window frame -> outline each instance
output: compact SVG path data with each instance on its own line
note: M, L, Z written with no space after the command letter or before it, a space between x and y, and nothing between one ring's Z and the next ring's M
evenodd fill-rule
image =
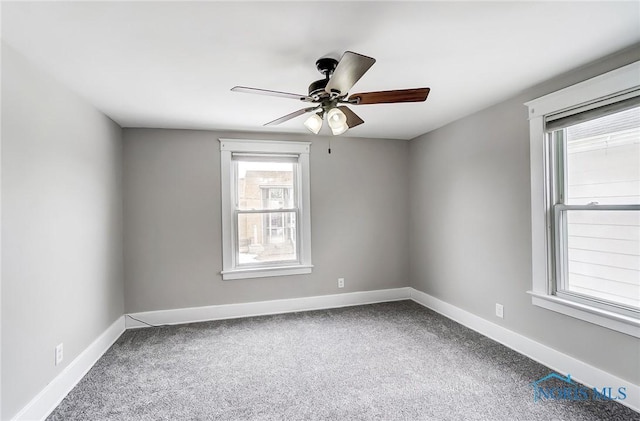
M232 139L220 138L221 177L222 240L223 269L221 273L223 280L245 279L278 276L308 274L312 272L311 253L310 179L309 172L309 162L310 142L266 140ZM263 156L276 158L286 156L297 156L293 187L296 198L296 210L297 261L266 262L256 265L243 265L238 263L238 227L236 217L238 210L236 206L237 184L237 165L233 158L233 153L244 154L254 154L258 157Z
M525 103L529 110L530 142L532 265L532 289L528 292L532 297L532 304L550 310L640 338L640 319L624 311L616 311L615 306L607 306L597 305L596 300L574 297L567 293L556 294L556 248L562 240L554 235L554 227L561 227L561 222L557 219L563 212L557 212L569 208L583 208L587 210L603 209L612 206L598 205L558 205L553 201L557 196L557 186L559 171L553 166L557 164L557 150L553 150L554 143L549 141L549 136L545 127L545 121L550 116L575 113L596 108L601 105L640 94L640 60L628 65Z

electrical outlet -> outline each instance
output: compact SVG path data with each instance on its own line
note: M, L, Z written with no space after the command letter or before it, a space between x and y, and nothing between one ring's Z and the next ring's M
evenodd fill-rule
M338 278L338 288L344 288L344 278Z
M502 304L500 304L496 303L496 310L495 308L496 315L497 317L502 318L504 317L504 308Z
M55 347L55 364L56 366L60 364L63 360L63 343L61 343Z

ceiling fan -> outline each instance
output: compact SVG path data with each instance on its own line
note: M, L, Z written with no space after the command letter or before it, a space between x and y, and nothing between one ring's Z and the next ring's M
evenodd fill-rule
M368 104L411 102L421 102L426 100L431 88L423 88L357 93L348 96L348 92L359 79L366 73L376 60L373 58L346 50L339 61L329 57L324 57L317 60L316 65L319 72L324 75L324 79L317 80L310 84L307 95L296 94L241 86L234 86L230 91L265 95L295 99L312 105L268 122L264 126L277 125L289 120L307 113L314 113L303 123L310 131L316 134L320 131L325 116L333 135L338 135L365 122L346 106L341 104L359 105Z

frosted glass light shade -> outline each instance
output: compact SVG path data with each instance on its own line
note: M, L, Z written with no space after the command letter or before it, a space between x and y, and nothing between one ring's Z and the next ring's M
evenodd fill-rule
M305 127L309 130L315 134L318 134L322 126L323 122L322 118L316 113L313 113L304 123Z
M349 128L347 124L347 117L342 111L337 108L331 108L327 113L327 120L330 127L332 131L333 135L339 135L345 132Z

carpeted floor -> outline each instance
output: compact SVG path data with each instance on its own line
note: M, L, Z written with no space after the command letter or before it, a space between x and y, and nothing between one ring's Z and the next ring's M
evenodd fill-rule
M534 401L531 383L549 374L551 370L489 339L411 301L402 301L337 309L134 330L126 331L51 415L48 420L454 420L640 420L640 414L612 401Z

